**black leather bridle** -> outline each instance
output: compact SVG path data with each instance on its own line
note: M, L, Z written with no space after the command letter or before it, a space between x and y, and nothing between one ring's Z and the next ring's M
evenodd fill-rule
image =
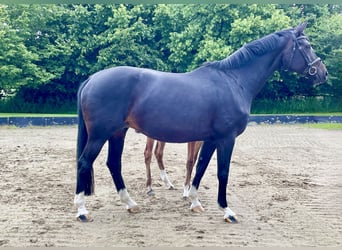
M305 61L307 66L306 67L302 74L304 75L315 76L317 73L317 66L314 65L317 63L321 63L321 59L322 58L318 57L312 61L310 59L306 53L303 50L298 41L303 39L308 40L308 38L307 37L303 35L304 36L295 37L293 40L293 47L291 57L289 62L288 67L291 65L294 55L296 49L298 48L303 57Z

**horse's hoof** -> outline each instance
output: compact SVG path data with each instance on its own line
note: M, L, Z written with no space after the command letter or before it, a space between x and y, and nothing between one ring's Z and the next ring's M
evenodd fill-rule
M225 218L224 217L225 222L231 223L235 224L239 222L238 221L237 216L229 216Z
M184 201L188 200L188 196L182 196L182 198Z
M127 208L127 211L130 213L138 213L140 210L138 206L134 206L130 208Z
M155 195L154 190L150 189L152 190L149 190L146 194L149 196L154 196Z
M89 215L81 215L77 217L77 221L84 222L92 222L93 220L93 218Z
M171 185L167 188L170 190L175 190L175 187L172 185Z
M200 213L204 212L204 208L201 206L198 206L191 208L191 211L196 213Z

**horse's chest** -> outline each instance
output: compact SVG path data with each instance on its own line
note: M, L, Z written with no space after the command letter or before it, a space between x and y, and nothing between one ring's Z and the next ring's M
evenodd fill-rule
M243 132L247 126L249 114L247 112L243 112L234 110L226 109L228 110L223 110L217 118L214 127L215 125L215 131L220 135L224 134L228 135L233 133L236 137L237 136Z

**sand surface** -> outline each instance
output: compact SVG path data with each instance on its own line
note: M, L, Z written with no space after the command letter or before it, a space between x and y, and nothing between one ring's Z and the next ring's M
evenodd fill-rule
M168 174L176 189L168 191L159 177L159 170L154 158L152 164L153 185L156 196L150 197L145 194L145 169L143 153L146 141L145 136L130 129L127 135L123 158L123 175L131 197L139 204L141 211L136 214L129 214L119 199L106 166L107 144L102 150L94 165L95 172L96 194L86 199L88 208L95 220L91 223L80 223L75 220L76 209L73 204L75 184L75 151L77 127L34 127L24 128L0 127L0 246L163 246L342 246L342 131L332 131L307 128L295 125L258 125L249 127L237 140L233 155L228 190L228 201L231 208L239 215L240 224L228 224L223 221L223 212L219 210L216 202L217 196L216 156L214 156L200 186L199 195L206 212L196 215L189 210L190 202L182 199L183 183L185 176L186 144L166 144L164 159Z

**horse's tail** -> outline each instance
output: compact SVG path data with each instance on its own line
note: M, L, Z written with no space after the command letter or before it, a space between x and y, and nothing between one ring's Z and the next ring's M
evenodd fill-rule
M81 94L83 89L89 80L89 79L81 84L78 91L77 96L77 102L78 124L77 149L76 157L77 157L76 161L77 167L77 179L76 194L84 191L84 195L91 195L94 191L94 181L93 166L86 166L80 162L80 158L83 152L88 140L88 135L86 127L83 116L81 104Z
M77 148L77 162L80 157L83 151L87 141L88 137L87 131L86 128L83 116L81 104L81 93L88 80L85 80L80 86L78 90L77 97L77 103L78 123L78 129Z

